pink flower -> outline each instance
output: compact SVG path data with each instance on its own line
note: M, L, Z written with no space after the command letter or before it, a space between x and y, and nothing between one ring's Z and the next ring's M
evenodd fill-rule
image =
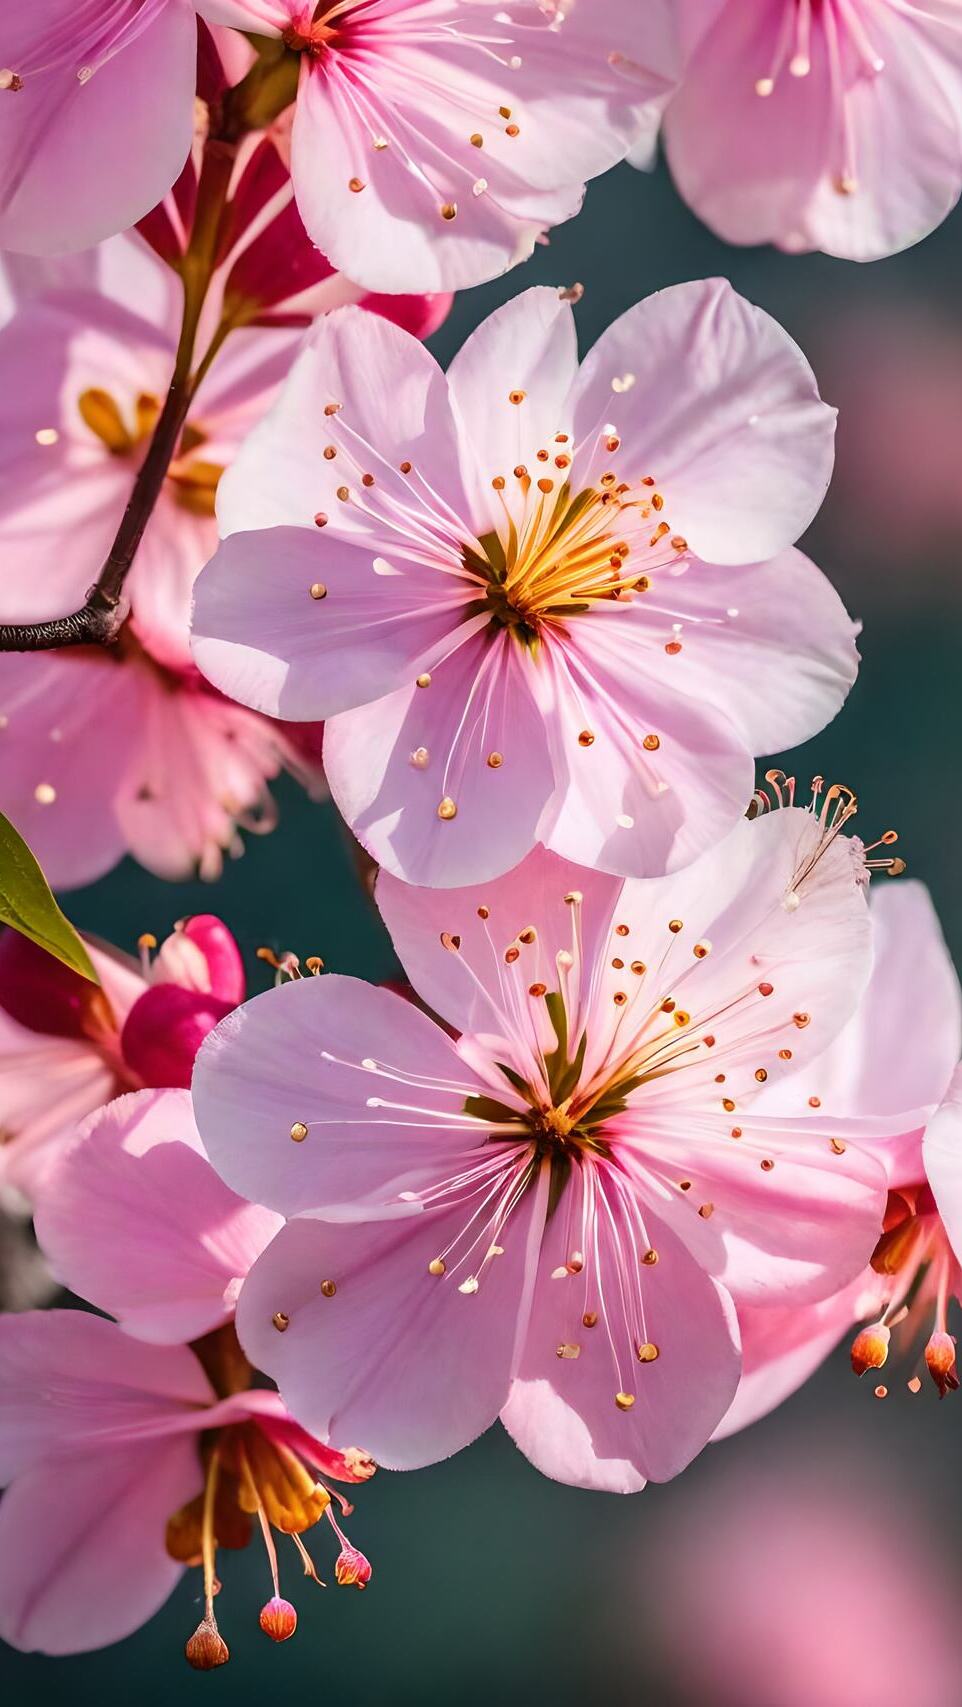
M790 251L817 249L852 260L869 261L905 249L933 231L953 208L962 190L962 137L957 119L962 101L962 17L950 0L724 0L679 0L677 9L686 53L685 76L665 115L664 136L669 163L682 195L717 234L734 243L773 242Z
M917 1363L926 1340L944 1334L947 1300L962 1297L962 1110L959 1103L960 1078L952 1076L962 1048L962 996L931 902L923 885L910 881L885 890L874 899L875 965L867 993L839 1039L775 1093L761 1098L764 1108L788 1115L812 1101L834 1111L896 1118L903 1128L896 1141L878 1144L877 1153L887 1172L889 1193L884 1222L870 1265L846 1287L808 1307L739 1309L745 1371L738 1395L718 1434L727 1435L765 1414L796 1390L858 1322L868 1323L853 1345L853 1362L860 1373L885 1366L891 1351L904 1350ZM909 1364L909 1387L915 1393L922 1383ZM937 1358L947 1349L938 1340L932 1352Z
M196 584L193 654L205 675L226 693L274 717L326 720L325 773L341 812L380 865L409 881L443 887L486 879L515 865L537 841L578 862L624 875L650 875L687 864L743 813L754 782L753 753L788 747L814 733L840 706L858 667L853 626L828 582L791 544L815 514L830 478L834 421L798 348L776 324L717 280L671 288L630 310L603 335L579 370L572 308L552 289L532 289L495 312L469 339L445 377L421 345L385 323L344 309L317 323L271 414L250 436L219 492L219 518L228 538Z
M198 1054L192 1086L196 1117L213 1163L233 1188L292 1218L251 1270L238 1302L238 1330L248 1355L275 1377L294 1415L319 1436L362 1437L381 1463L411 1469L458 1451L500 1415L523 1451L545 1473L573 1484L627 1491L676 1475L702 1447L734 1397L740 1363L733 1301L816 1300L857 1274L875 1240L885 1198L881 1167L847 1139L876 1131L881 1122L761 1116L752 1106L762 1083L819 1054L852 1013L867 980L872 951L862 846L838 834L849 801L832 789L819 816L790 808L737 826L717 849L677 876L629 883L577 868L539 849L499 883L451 892L413 889L382 873L376 895L412 984L442 1026L393 993L338 976L294 981L247 1002L212 1032Z
M528 257L543 229L570 219L580 208L586 182L620 161L640 134L650 133L672 84L674 50L670 8L660 0L648 0L644 29L630 27L621 0L520 0L508 10L492 0L326 0L197 0L198 10L211 21L282 39L301 61L291 146L292 168L299 207L310 235L340 270L376 291L460 289L493 277Z
M4 9L0 90L0 247L40 254L82 249L132 224L163 196L180 170L191 145L198 29L191 0L12 0Z
M280 1594L272 1528L291 1534L309 1565L299 1534L331 1510L331 1494L317 1472L348 1482L364 1481L374 1470L366 1455L323 1447L291 1421L276 1393L251 1388L252 1372L237 1344L231 1318L240 1278L279 1226L279 1217L239 1199L213 1174L194 1126L185 1091L146 1091L119 1099L88 1122L58 1167L56 1194L37 1219L40 1237L54 1266L68 1284L123 1324L75 1311L28 1313L0 1319L0 1480L9 1485L0 1507L0 1635L19 1649L68 1654L103 1646L132 1632L161 1606L187 1563L204 1563L207 1615L186 1649L193 1664L221 1663L228 1655L212 1612L214 1546L243 1546L257 1517L265 1540L275 1598Z
M99 989L13 931L6 931L0 939L0 1155L0 1186L10 1186L30 1200L38 1200L75 1123L122 1091L148 1086L189 1086L193 1060L202 1038L246 994L243 967L236 943L224 923L211 915L200 915L181 922L150 963L151 936L141 939L141 965L108 947L94 943L86 945L102 982Z
M189 661L188 618L192 581L217 540L212 508L217 481L241 438L267 405L289 362L297 330L235 331L203 384L127 584L132 613L116 648L7 657L0 699L0 798L58 888L91 882L129 851L160 876L218 875L225 850L241 851L236 827L271 828L276 817L266 783L285 765L319 787L318 731L310 745L210 693ZM114 536L169 380L180 315L180 281L137 243L120 237L93 254L62 265L65 289L26 293L22 305L0 334L0 544L6 565L0 607L3 620L31 621L65 613L81 604Z

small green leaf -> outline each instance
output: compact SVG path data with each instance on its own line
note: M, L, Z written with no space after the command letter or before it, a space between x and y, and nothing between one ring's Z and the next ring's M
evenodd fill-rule
M81 938L60 909L32 852L11 823L0 812L0 922L7 924L86 979L96 984L100 981Z

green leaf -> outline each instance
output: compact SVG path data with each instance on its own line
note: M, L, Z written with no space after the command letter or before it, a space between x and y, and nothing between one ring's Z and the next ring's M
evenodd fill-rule
M0 812L0 922L6 923L84 978L95 984L100 981L81 938L60 909L32 852L10 822Z

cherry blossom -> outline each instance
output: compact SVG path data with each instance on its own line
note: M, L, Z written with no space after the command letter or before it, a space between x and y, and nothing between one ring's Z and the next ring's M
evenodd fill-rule
M192 1077L196 1118L212 1161L232 1188L290 1218L248 1275L238 1303L238 1332L248 1355L275 1377L295 1416L317 1435L358 1436L386 1466L410 1469L450 1455L501 1415L524 1453L552 1477L623 1492L676 1475L703 1446L733 1399L741 1367L734 1304L816 1301L851 1280L868 1259L884 1210L884 1172L864 1141L886 1124L839 1115L765 1116L759 1092L819 1055L845 1024L863 993L872 961L865 850L842 833L853 803L834 787L809 812L791 807L738 825L718 847L679 875L629 883L578 868L540 849L499 882L450 892L413 889L382 872L376 898L415 991L443 1026L391 992L332 975L288 983L238 1008L206 1038Z
M515 865L538 840L567 858L622 875L648 876L684 865L729 830L746 807L754 784L753 754L788 747L814 733L840 706L856 672L855 629L826 579L792 544L815 514L831 476L834 420L799 349L770 318L717 280L669 288L628 311L604 333L579 368L571 303L552 289L531 289L493 313L467 341L445 376L420 343L379 319L340 309L316 324L273 409L249 437L218 493L218 519L227 538L195 587L194 656L204 675L225 693L271 717L327 721L323 761L333 797L352 829L379 864L410 882L445 887L488 878Z

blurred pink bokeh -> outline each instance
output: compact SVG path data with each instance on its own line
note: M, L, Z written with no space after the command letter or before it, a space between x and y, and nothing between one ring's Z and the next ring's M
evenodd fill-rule
M624 1578L634 1587L644 1632L626 1663L657 1667L663 1679L696 1707L955 1707L962 1699L962 1675L956 1635L962 1576L946 1540L941 1507L929 1502L913 1476L892 1488L906 1466L843 1442L813 1455L811 1439L796 1435L760 1462L711 1454L709 1477L675 1483L669 1500L655 1502ZM633 1624L622 1603L621 1643L632 1644Z

